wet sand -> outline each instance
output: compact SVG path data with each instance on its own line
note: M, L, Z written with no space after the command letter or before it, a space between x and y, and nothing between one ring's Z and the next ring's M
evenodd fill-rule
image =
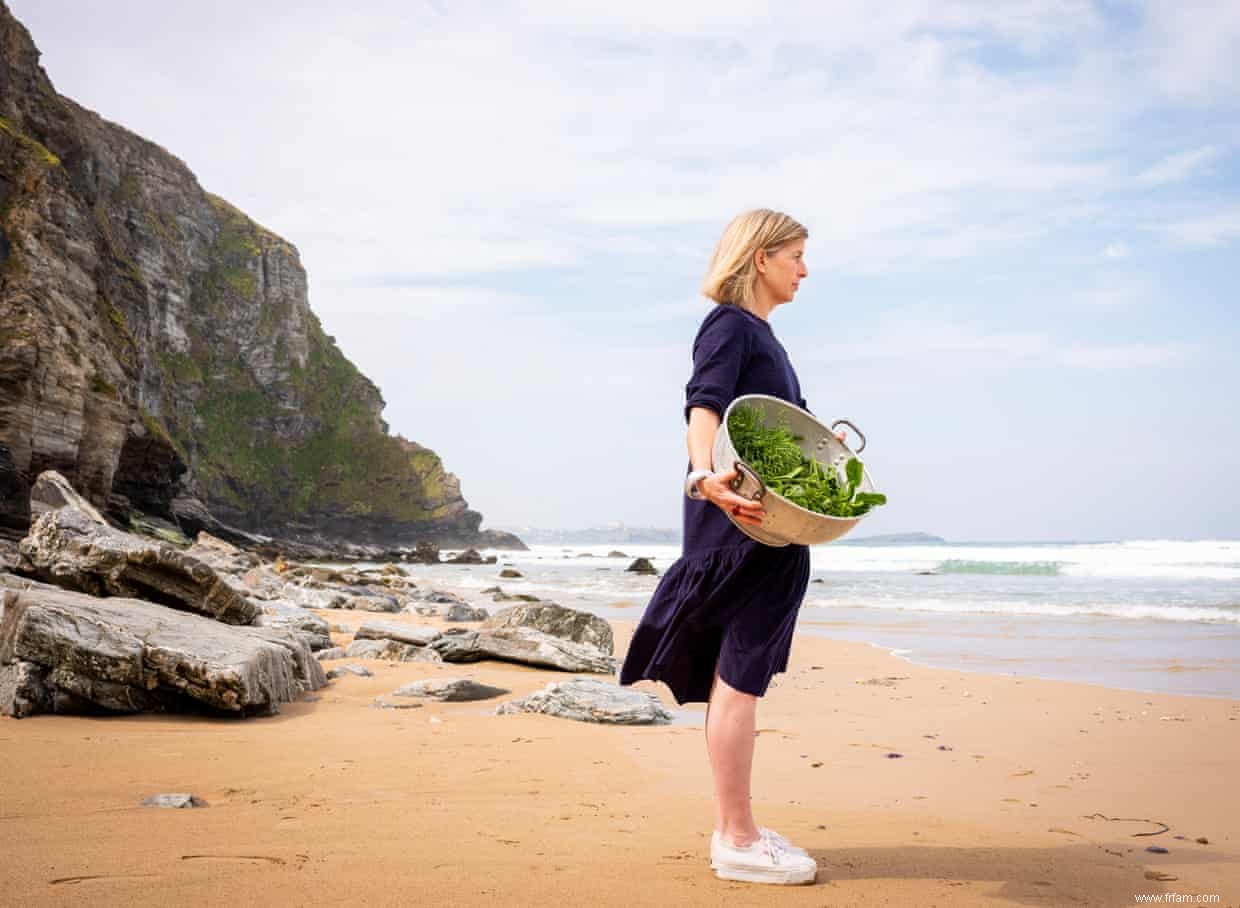
M373 699L419 677L470 677L523 695L566 675L495 662L455 665L357 660L376 675L335 680L315 701L287 705L278 717L242 721L178 716L0 719L0 859L6 904L694 905L1122 905L1145 893L1219 895L1218 905L1240 905L1240 701L1137 693L1089 685L914 666L867 644L800 635L788 666L759 705L753 796L756 818L809 850L821 866L815 886L781 887L719 881L706 866L714 811L699 703L685 708L673 725L631 728L593 725L539 715L494 716L495 702L432 704L402 711L371 708ZM143 798L160 792L190 792L206 800L207 808L174 810L138 806ZM325 619L357 626L372 615L323 611ZM634 622L615 621L617 652L622 655ZM637 684L675 706L662 684Z

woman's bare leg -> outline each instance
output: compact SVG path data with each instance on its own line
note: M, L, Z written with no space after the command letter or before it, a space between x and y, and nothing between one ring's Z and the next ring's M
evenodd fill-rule
M717 670L712 683L706 714L706 732L708 755L714 779L718 828L724 840L742 848L758 838L759 832L753 817L750 795L756 716L757 697L734 689L719 677Z

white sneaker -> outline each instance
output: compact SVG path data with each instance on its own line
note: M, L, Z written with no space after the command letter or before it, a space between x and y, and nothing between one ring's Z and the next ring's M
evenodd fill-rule
M759 838L744 849L731 846L717 834L712 837L711 854L711 865L717 877L723 879L752 882L782 884L814 883L817 872L817 862L806 854L790 850L787 840L767 828L760 828Z
M774 830L766 827L759 827L759 832L765 831L770 833L770 836L785 849L795 854L802 855L806 855L809 853L804 849L794 845L786 838ZM711 846L712 844L712 853L714 844L720 840L720 834L717 829L712 832ZM714 866L714 861L712 856L712 869Z

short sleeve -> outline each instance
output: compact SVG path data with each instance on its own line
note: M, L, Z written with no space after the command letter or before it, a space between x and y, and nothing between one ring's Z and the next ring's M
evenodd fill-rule
M749 349L749 336L742 318L734 317L736 313L721 311L711 313L703 323L693 346L693 373L686 386L685 420L687 424L692 407L704 407L714 410L722 421L724 411L734 398L740 374Z

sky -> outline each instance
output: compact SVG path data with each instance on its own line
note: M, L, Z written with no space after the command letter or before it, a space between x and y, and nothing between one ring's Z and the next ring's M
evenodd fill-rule
M890 503L867 516L854 534L922 531L969 541L1240 538L1240 365L1240 3L1069 2L703 3L286 3L8 0L43 52L42 61L59 92L173 151L212 190L295 244L309 275L310 304L343 350L382 389L390 429L437 451L486 527L679 526L687 454L683 408L693 335L712 305L698 291L715 241L734 214L760 206L785 211L808 227L807 279L770 321L797 370L808 405L820 418L849 418L867 434L866 467Z

